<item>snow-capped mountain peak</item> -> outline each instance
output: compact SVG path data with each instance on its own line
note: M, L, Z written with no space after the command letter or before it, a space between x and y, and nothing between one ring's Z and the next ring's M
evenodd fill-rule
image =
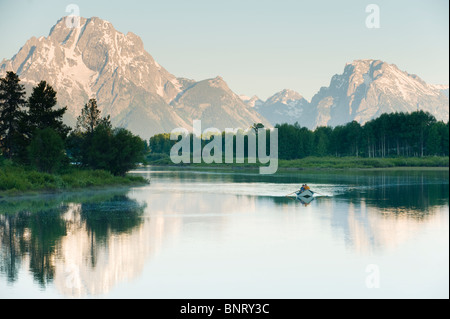
M362 124L384 113L399 112L409 112L416 111L418 107L423 110L429 112L438 119L448 120L448 98L438 89L429 85L419 77L401 70L396 65L377 60L356 60L351 63L347 63L342 74L333 75L329 87L324 87L312 98L310 115L300 120L303 125L314 128L318 126L327 125L335 126L355 120Z
M247 127L255 122L263 122L270 126L268 122L252 109L248 109L242 102L228 87L224 80L220 77L202 82L202 91L195 94L196 101L189 101L188 97L193 95L192 88L196 87L197 81L176 77L157 63L149 53L145 51L143 42L137 35L131 32L125 34L116 30L110 22L94 17L89 19L80 18L79 26L72 28L66 24L66 18L62 18L52 27L48 36L39 38L32 37L11 60L3 60L0 66L0 78L9 70L17 73L28 90L42 80L46 81L56 89L59 105L68 107L65 117L66 123L73 126L84 104L91 98L96 98L103 115L110 115L115 125L126 127L146 138L158 133L169 132L177 127L191 128L194 113L186 110L194 105L208 105L216 94L224 99L222 104L216 106L215 111L218 116L208 115L209 110L205 108L197 108L195 114L197 120L212 116L211 125L219 128L243 126ZM175 99L184 101L184 104L174 103Z

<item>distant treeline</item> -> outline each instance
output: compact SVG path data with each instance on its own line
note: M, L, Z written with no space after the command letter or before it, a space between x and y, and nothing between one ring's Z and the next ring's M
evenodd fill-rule
M313 131L296 125L283 124L277 126L279 133L279 158L284 159L296 159L311 156L350 156L374 158L380 158L396 156L408 157L439 156L449 156L449 123L438 121L431 114L421 111L410 113L397 113L385 114L362 125L355 121L350 123L332 128L328 127L319 127Z
M355 121L344 125L333 127L318 127L314 131L296 124L282 124L276 125L278 132L278 158L286 160L300 159L311 156L320 157L339 157L350 156L372 158L399 157L449 156L449 123L438 121L431 114L421 111L410 113L397 113L385 114L362 125ZM170 134L157 134L150 139L150 150L153 155L160 154L169 155L173 145L178 142L170 140ZM225 133L222 133L222 149L225 150L226 144ZM248 136L244 136L245 151L247 151ZM202 149L211 140L201 140ZM193 144L193 139L201 139L191 134L191 152ZM269 154L269 139L267 135L267 154ZM234 147L236 147L236 135L234 135ZM245 134L241 131L236 134ZM268 129L266 135L270 134Z

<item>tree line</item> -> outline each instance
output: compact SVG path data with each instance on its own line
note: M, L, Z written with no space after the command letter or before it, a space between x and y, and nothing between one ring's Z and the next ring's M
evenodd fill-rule
M335 127L321 127L311 130L298 124L277 124L278 134L278 158L288 160L299 159L311 156L320 157L342 157L349 156L370 158L403 157L449 156L449 123L438 121L431 114L421 111L410 113L395 113L385 114L362 125L355 121ZM152 154L162 154L169 155L172 147L177 141L170 141L170 134L157 134L150 139L150 149ZM191 148L194 140L201 138L191 134ZM208 138L202 141L202 147L209 142ZM225 132L221 141L225 144ZM236 146L236 136L234 136L234 146ZM236 134L246 134L241 131ZM244 143L248 143L247 137ZM269 130L265 134L270 134ZM246 144L244 149L248 149Z
M238 154L237 146L243 147L242 154L245 158L258 156L258 150L260 146L258 142L258 134L261 134L261 129L264 129L264 125L260 123L255 123L246 130L237 130L236 132L230 133L222 132L221 136L213 133L203 134L202 136L198 136L191 133L189 135L189 139L191 159L192 160L194 156L198 156L199 151L201 153L205 146L209 144L212 140L216 138L216 135L220 137L222 155L225 156L225 150L229 148L233 150L234 155ZM159 155L169 156L174 145L181 141L181 134L176 141L171 138L171 134L167 133L157 134L150 138L149 143L149 159L158 159ZM270 147L269 143L270 139L270 133L267 129L266 134L266 154L270 154ZM249 139L254 147L249 149ZM198 144L198 149L194 146Z
M0 156L11 160L21 165L26 165L43 172L52 173L73 163L85 168L106 170L116 175L123 175L137 163L142 161L146 148L146 143L137 136L122 128L113 128L109 117L102 117L96 100L92 99L85 105L74 129L67 126L63 123L63 117L68 107L57 109L56 91L45 81L39 82L32 90L31 94L27 99L24 86L20 84L19 76L13 72L7 72L6 76L0 79Z
M279 132L280 158L285 159L295 159L310 156L333 156L337 157L350 156L371 158L400 157L449 156L449 124L437 120L431 114L421 111L410 113L387 113L362 125L355 121L332 128L328 127L319 127L312 131L297 125L278 125Z

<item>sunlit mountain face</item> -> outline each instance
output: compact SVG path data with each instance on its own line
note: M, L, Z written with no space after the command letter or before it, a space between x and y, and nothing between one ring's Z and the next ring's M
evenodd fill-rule
M384 113L402 112L409 113L420 110L431 113L438 120L449 121L448 85L436 85L428 84L419 77L401 70L396 65L377 60L356 60L345 66L343 73L334 75L331 79L329 86L321 88L315 96L309 102L296 92L291 90L285 90L276 94L255 108L273 124L279 124L286 123L293 124L297 122L303 126L313 129L319 126L334 126L341 125L354 121L363 124L378 117Z
M247 128L255 123L263 123L270 128L270 123L252 108L247 106L228 86L221 77L197 82L193 80L177 77L158 64L149 53L145 51L143 42L138 36L131 32L124 34L118 31L107 21L95 17L90 19L80 18L80 23L75 27L68 27L65 17L58 21L47 37L31 37L12 59L2 61L0 65L0 78L8 71L17 72L28 91L43 79L55 88L59 105L69 107L64 121L73 126L85 103L91 98L96 98L104 116L110 115L114 125L125 127L144 138L148 138L157 133L167 133L178 127L191 129L193 120L202 120L207 127L226 128Z

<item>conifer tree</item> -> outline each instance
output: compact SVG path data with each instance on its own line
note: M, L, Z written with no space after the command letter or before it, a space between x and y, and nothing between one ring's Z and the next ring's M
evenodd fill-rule
M96 99L90 99L88 103L83 107L81 115L77 119L77 125L76 129L80 132L86 132L92 134L97 126L102 125L109 127L111 127L110 116L105 117L101 119L101 113L98 107Z
M27 123L31 134L37 130L42 130L49 127L59 134L62 139L65 139L70 129L70 128L63 123L63 114L67 111L67 107L55 109L57 103L56 92L53 88L44 81L41 81L34 89L28 100L28 104Z
M22 144L17 142L23 137L23 132L21 132L21 123L23 122L25 114L23 108L26 102L25 97L25 88L20 84L20 80L17 74L13 72L7 72L5 78L0 79L0 144L3 155L7 158L13 158L19 151L18 146Z

